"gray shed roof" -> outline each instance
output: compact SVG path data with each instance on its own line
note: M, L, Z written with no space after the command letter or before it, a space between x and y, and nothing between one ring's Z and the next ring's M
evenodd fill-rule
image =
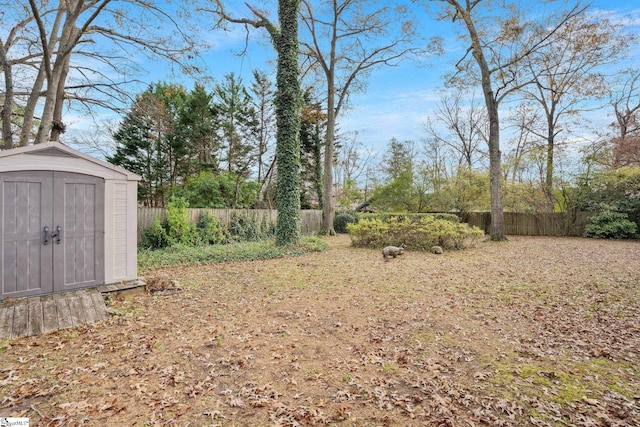
M0 171L43 170L52 170L87 174L113 180L141 181L140 176L125 169L90 156L61 143L52 141L50 142L0 151Z

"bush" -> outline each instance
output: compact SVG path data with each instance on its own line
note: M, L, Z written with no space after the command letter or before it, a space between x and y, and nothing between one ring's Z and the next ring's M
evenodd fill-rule
M585 179L584 181L578 206L580 209L595 212L610 211L624 213L628 215L628 219L640 226L640 167L624 167L597 173L590 179Z
M141 231L141 238L140 247L148 249L158 249L177 245L196 246L202 242L200 235L193 223L191 223L188 212L188 203L184 198L172 196L167 205L166 213L167 217L163 222L158 218L156 218L152 227Z
M267 216L265 215L264 215L261 222L260 227L260 233L262 238L265 239L273 237L275 237L276 223L274 222L270 222Z
M262 234L258 222L253 218L245 214L240 214L233 212L230 221L229 229L231 236L234 241L241 242L258 241L262 239Z
M153 225L150 227L141 231L141 240L138 246L143 249L161 249L169 246L169 242L166 231L167 226L166 221L162 222L159 218L156 218Z
M353 214L346 212L337 213L334 219L334 230L338 233L347 233L347 225L355 223L355 218Z
M637 225L628 219L628 215L624 213L608 211L590 217L586 226L584 236L592 238L602 238L621 239L637 237Z
M354 246L377 248L392 245L406 244L409 250L429 250L434 246L440 246L443 250L461 249L474 244L484 235L483 231L476 227L470 227L466 224L443 219L438 219L433 216L421 216L421 217L409 220L396 217L391 217L385 222L378 219L364 219L355 224L349 224L347 227Z
M363 219L378 219L385 222L392 218L396 218L401 221L409 220L415 221L425 217L432 217L438 219L450 221L456 223L460 222L459 216L455 214L445 213L392 213L387 212L383 213L356 213L356 222Z
M206 244L218 244L225 243L228 239L228 234L224 227L220 225L216 217L209 213L206 212L202 213L196 226L196 230L200 236L201 241Z
M199 236L194 225L190 220L188 210L189 204L186 199L179 197L171 197L167 205L166 213L167 215L167 229L166 229L169 246L173 246L179 244L190 246L194 246L201 242Z

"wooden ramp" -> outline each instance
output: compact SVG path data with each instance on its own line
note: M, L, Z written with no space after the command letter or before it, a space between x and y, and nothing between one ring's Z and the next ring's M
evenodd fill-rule
M107 312L105 302L99 289L93 288L57 294L6 301L0 303L0 341L21 337L32 336L81 325L94 323L107 317Z

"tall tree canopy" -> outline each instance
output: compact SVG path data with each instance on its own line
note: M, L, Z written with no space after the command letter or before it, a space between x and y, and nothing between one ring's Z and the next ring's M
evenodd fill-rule
M406 7L397 6L393 2L373 0L326 0L316 1L302 0L301 16L305 32L301 37L302 53L308 62L308 67L314 71L324 86L324 96L326 96L326 127L324 148L323 189L323 229L328 234L335 234L333 227L333 175L334 149L337 118L347 102L350 94L364 87L366 78L374 68L384 65L395 65L405 56L416 51L416 37L415 24L408 16Z
M489 133L488 137L491 205L491 223L490 230L491 240L506 240L503 208L499 105L507 96L531 83L531 80L521 81L524 59L552 43L554 34L571 19L583 12L584 8L579 0L568 10L558 9L548 16L540 18L538 14L528 14L523 10L524 4L509 2L496 4L489 0L430 0L431 3L440 3L443 7L440 19L450 20L462 26L468 47L465 55L456 65L457 73L452 76L451 82L460 85L480 85L483 91L489 124ZM544 33L530 31L533 25L525 20L526 16L534 16L538 23L542 19L546 24Z
M186 22L179 22L187 8L181 8L181 0L172 4L169 12L166 2L160 5L155 2L126 0L78 0L56 1L20 0L2 3L2 25L4 30L0 44L0 71L3 75L2 141L4 148L58 139L67 126L62 117L64 102L68 101L90 113L94 108L108 108L119 110L129 101L132 85L137 85L136 77L140 71L139 55L150 59L162 59L179 65L184 72L194 71L187 64L190 59L197 59L198 46L205 46L202 42L197 43Z
M278 216L276 228L276 244L281 245L297 243L300 237L300 142L299 137L301 122L302 96L300 86L298 25L298 15L300 8L300 0L278 0L278 19L279 25L275 25L265 14L256 8L248 5L253 15L251 19L233 17L227 14L221 1L216 0L216 7L212 12L220 18L219 24L226 21L266 29L277 54L276 97L276 122L277 126L276 143L277 175L277 206Z

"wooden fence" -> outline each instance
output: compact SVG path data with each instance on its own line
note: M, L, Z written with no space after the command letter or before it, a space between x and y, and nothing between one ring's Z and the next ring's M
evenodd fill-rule
M197 223L201 215L206 212L216 217L220 223L228 227L233 214L244 215L256 220L258 224L263 224L263 221L269 224L274 224L277 219L277 211L264 209L208 209L196 208L188 210L191 223ZM150 208L140 207L138 210L138 241L140 241L141 231L152 226L157 217L162 221L166 218L166 208ZM322 227L322 211L318 210L301 210L301 232L304 234L314 234L319 232Z
M527 213L505 212L504 215L505 231L507 235L548 236L554 236L581 237L584 233L588 218L592 216L593 212L557 213ZM487 212L475 212L465 215L463 220L473 226L477 226L485 231L485 233L489 233L491 220L491 214Z
M504 212L505 230L507 235L550 236L582 236L588 219L594 213L588 212L564 213L524 213ZM277 210L241 209L188 209L190 220L196 224L202 213L206 212L215 216L221 224L228 226L233 214L245 215L256 220L260 225L265 221L270 224L276 223L277 215ZM138 211L138 240L140 240L141 231L152 226L156 218L163 220L167 217L165 208L146 208L140 207ZM303 234L314 234L320 231L322 227L322 210L301 210L301 230ZM487 212L474 212L467 215L462 219L470 225L479 227L489 234L491 215Z

